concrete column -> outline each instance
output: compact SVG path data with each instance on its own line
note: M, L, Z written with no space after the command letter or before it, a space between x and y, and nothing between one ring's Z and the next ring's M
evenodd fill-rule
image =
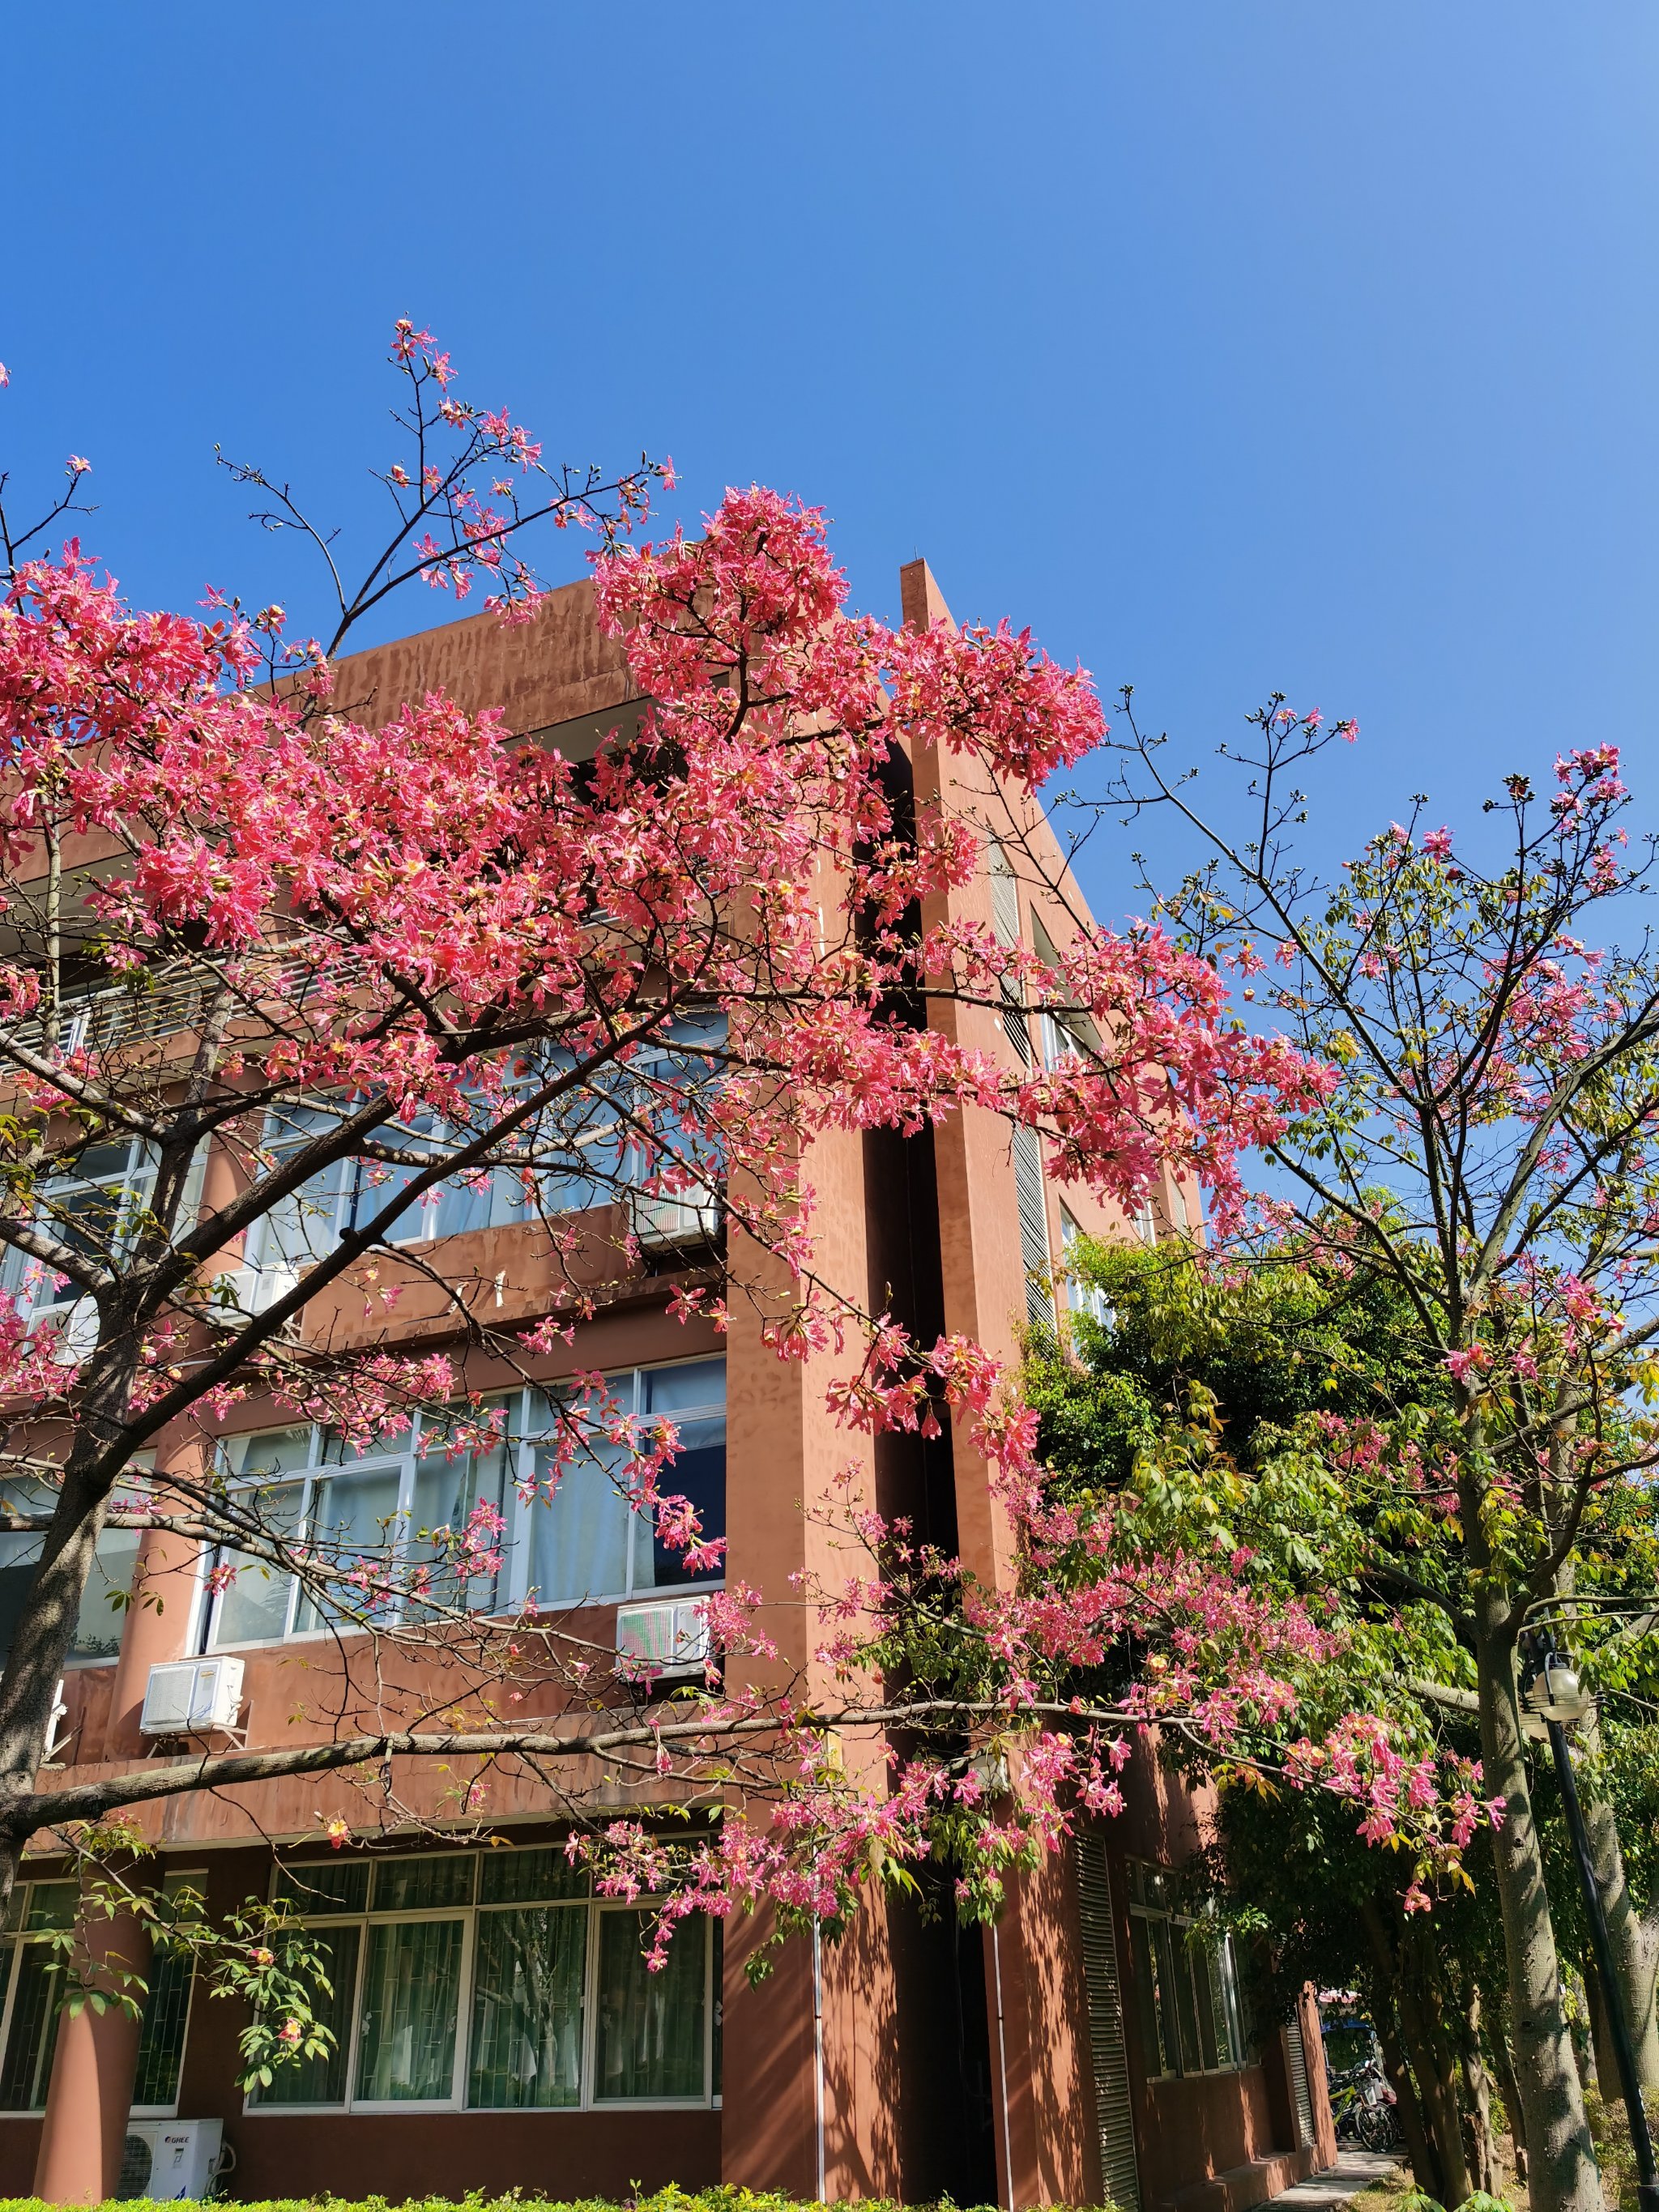
M106 1743L106 1757L131 1758L147 1747L137 1728L151 1666L186 1656L199 1547L169 1532L149 1529L143 1537L137 1562L131 1603L126 1613L112 1686ZM197 1477L203 1470L206 1447L194 1437L158 1455L155 1488L165 1510L168 1473Z
M113 2196L118 2179L137 2069L141 2021L114 1999L123 1974L149 1975L151 1950L149 1931L129 1913L82 1922L79 1935L96 1984L112 1996L101 2013L88 2003L60 2019L33 2183L35 2195L51 2203L94 2203Z

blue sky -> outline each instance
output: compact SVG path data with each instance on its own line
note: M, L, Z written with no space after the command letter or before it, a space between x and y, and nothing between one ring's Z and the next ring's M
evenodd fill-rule
M12 207L0 301L0 451L20 482L50 480L70 449L90 456L101 508L85 535L138 599L191 605L209 580L305 611L305 589L210 465L214 442L291 477L331 519L367 520L363 465L386 454L383 338L398 313L428 322L455 354L469 397L509 403L559 456L672 452L692 515L732 481L767 480L826 506L859 602L895 615L898 563L925 551L958 616L1024 621L1203 759L1269 689L1362 721L1362 746L1331 763L1312 834L1334 856L1424 788L1458 826L1510 766L1545 766L1559 746L1613 736L1648 782L1659 588L1659 15L1646 0L1577 8L1491 0L1166 0L668 5L361 1L264 9L88 3L9 14L3 39ZM1134 902L1115 849L1098 848L1085 878L1103 916Z

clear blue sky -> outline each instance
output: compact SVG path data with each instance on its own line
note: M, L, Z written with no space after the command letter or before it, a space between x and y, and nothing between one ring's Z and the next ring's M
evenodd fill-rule
M428 322L455 353L469 396L506 403L569 459L672 452L692 515L731 481L767 480L826 506L859 602L895 615L898 563L925 551L959 617L1015 617L1204 757L1269 688L1362 720L1363 746L1336 762L1319 823L1334 852L1425 788L1456 824L1503 772L1594 736L1623 741L1640 787L1652 765L1659 561L1659 13L1650 0L750 0L285 3L276 10L87 0L9 13L1 38L12 200L0 295L0 448L22 479L88 453L102 508L85 534L137 599L191 605L209 580L305 609L303 590L210 467L214 442L292 477L325 515L366 516L361 465L385 455L383 338L398 313ZM1103 852L1089 886L1106 915L1130 896Z

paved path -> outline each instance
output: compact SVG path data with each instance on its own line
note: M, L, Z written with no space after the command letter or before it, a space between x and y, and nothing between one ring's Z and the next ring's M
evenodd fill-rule
M1260 2212L1328 2212L1372 2185L1385 2179L1402 2165L1399 2157L1386 2154L1372 2154L1346 2147L1340 2149L1336 2166L1297 2185L1257 2210Z

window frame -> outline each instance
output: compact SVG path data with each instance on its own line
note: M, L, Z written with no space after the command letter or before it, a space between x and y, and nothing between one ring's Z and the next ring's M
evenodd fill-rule
M154 1187L159 1164L146 1139L135 1134L125 1141L125 1165L116 1176L93 1176L70 1170L40 1176L36 1196L43 1205L58 1205L79 1192L103 1191L119 1197L124 1212L118 1217L115 1249L118 1253L131 1242L132 1226L125 1206L129 1198L145 1204ZM74 1309L88 1295L67 1278L60 1286L52 1279L53 1271L16 1246L7 1245L0 1252L0 1294L9 1299L25 1323L36 1326L47 1316L60 1316L66 1328ZM192 1182L200 1189L200 1149L192 1166ZM44 1225L55 1235L62 1226L47 1217ZM98 1144L113 1146L118 1139L100 1139ZM185 1209L180 1209L180 1227L185 1226ZM38 1209L30 1218L40 1218ZM82 1151L95 1149L89 1143ZM30 1279L32 1268L40 1272Z
M368 1181L379 1164L349 1153L319 1172L338 1178L331 1226L324 1232L321 1201L318 1200L315 1261L327 1255L355 1224L364 1196L378 1212L377 1194L402 1170L387 1167L381 1184ZM635 1091L629 1079L720 1048L726 1035L723 1018L688 1015L670 1024L670 1034L618 1066L614 1073L625 1090ZM523 1190L505 1220L474 1224L471 1231L439 1231L442 1193L463 1182L465 1171L446 1177L410 1204L418 1209L418 1222L384 1242L388 1249L428 1246L480 1229L526 1225L538 1216L535 1203ZM256 1307L286 1291L306 1272L267 1252L275 1206L250 1224L245 1239L242 1273L251 1285ZM610 1186L600 1186L580 1203L546 1208L557 1217L629 1201L649 1175L641 1139L635 1134L622 1136ZM319 1096L269 1109L259 1142L259 1152L277 1158L302 1149L320 1130L301 1132L296 1126L300 1115L326 1115L334 1101ZM600 1078L592 1100L600 1117L567 1140L573 1154L618 1136L635 1097L606 1102ZM422 1116L426 1127L387 1121L375 1132L389 1139L400 1133L414 1147L430 1144L435 1151L472 1133L434 1113ZM544 1192L579 1182L574 1170L547 1168L535 1171ZM693 1191L681 1201L708 1216L717 1210L707 1194ZM500 1164L476 1171L483 1177L517 1180L518 1170ZM723 1162L717 1167L710 1157L708 1180L723 1182ZM307 1185L291 1196L303 1200Z
M541 1431L533 1416L533 1401L550 1395L556 1384L485 1395L486 1403L506 1401L508 1413L501 1510L507 1523L502 1537L503 1568L490 1601L472 1609L484 1617L512 1617L529 1602L535 1526L532 1516L545 1502L520 1495L535 1484L536 1437ZM310 1425L307 1456L303 1464L268 1477L227 1480L229 1494L300 1485L301 1500L295 1527L301 1540L314 1510L319 1484L398 1469L396 1558L400 1567L418 1533L413 1506L422 1458L423 1415L413 1413L405 1447L344 1462L325 1459L327 1431L319 1425L289 1424L291 1431ZM210 1590L204 1573L201 1613L193 1642L202 1653L239 1652L362 1631L353 1623L298 1626L301 1580L290 1576L280 1635L235 1640L217 1640L227 1592ZM584 1594L580 1598L538 1598L538 1610L556 1611L645 1601L656 1593L687 1600L725 1587L724 1570L684 1583L661 1586L641 1582L636 1565L639 1545L651 1540L645 1516L633 1512L628 1528L627 1589ZM725 1352L704 1353L617 1370L610 1381L628 1385L629 1415L644 1420L648 1375L727 1360ZM727 1413L724 1388L720 1399L672 1409L664 1416L684 1426ZM263 1428L221 1437L222 1447L241 1437L277 1433ZM216 1548L216 1560L236 1550L227 1543ZM386 1614L387 1626L402 1620L401 1608ZM672 1468L665 1480L672 1495Z
M114 1652L82 1651L77 1647L83 1623L77 1616L76 1639L64 1662L64 1673L116 1665L131 1607L109 1606L106 1618L116 1625ZM125 1588L130 1601L143 1531L106 1529L95 1549L93 1573L100 1574L111 1591L118 1586L106 1565L110 1547L117 1539L124 1550L131 1539L131 1562ZM44 1547L44 1532L0 1529L0 1570L40 1564L21 1555L33 1544ZM116 1485L116 1498L129 1492L147 1493L155 1481L155 1451L148 1449L132 1455L125 1471L131 1481ZM24 1478L0 1484L0 1499L19 1488ZM93 1577L89 1573L80 1604L84 1611ZM0 1666L9 1655L9 1644L0 1641ZM20 1551L15 1555L5 1547L16 1539ZM27 1507L27 1500L11 1499L21 1507Z
M1071 1263L1071 1254L1076 1244L1088 1235L1062 1200L1059 1203L1060 1221L1061 1267L1066 1277L1067 1310L1073 1315L1085 1315L1102 1328L1110 1328L1114 1316L1106 1292L1099 1285L1086 1283L1076 1273Z
M471 1900L465 1905L375 1909L372 1884L374 1867L398 1863L391 1858L372 1862L365 1907L359 1911L299 1914L304 1926L319 1933L349 1926L359 1930L341 2101L331 2103L261 2102L253 2092L243 2092L242 2112L248 2118L495 2113L526 2118L649 2110L703 2111L721 2109L721 2094L714 2085L715 2008L720 1996L713 1981L719 1956L714 1916L703 1913L696 1940L702 1944L702 2089L699 2095L601 2099L593 2094L599 2027L599 1929L605 1915L648 1910L659 1900L647 1897L630 1901L599 1896L483 1900L479 1894L481 1854L420 1854L423 1856L469 1856L474 1863ZM580 1912L586 1920L580 1983L582 2011L580 2094L574 2102L547 2106L473 2104L469 2101L479 1921L483 1915L544 1911ZM368 2100L356 2094L363 2029L362 2002L372 1928L457 1919L464 1923L457 1990L451 2094L447 2099ZM272 1891L284 1869L303 1875L307 1866L334 1863L312 1860L273 1871ZM692 1932L683 1924L673 1942L682 1942Z
M1163 1897L1168 1871L1139 1861L1129 1861L1130 1968L1138 1984L1141 1978L1141 1952L1152 1965L1152 1986L1137 1992L1138 2039L1146 2080L1154 2081L1237 2073L1252 2063L1244 2033L1231 1931L1213 1925L1209 1916L1178 1912ZM1230 2047L1227 2059L1203 2063L1206 2018L1214 2040L1216 2027L1224 2021ZM1207 1929L1206 1983L1201 1985L1195 1969L1193 1929ZM1192 2014L1199 2046L1188 2063L1182 1999L1183 1990ZM1146 2048L1146 2021L1153 2022L1159 2046L1156 2052ZM1138 1921L1144 1928L1143 1945L1136 1946L1133 1923ZM1200 2002L1206 1985L1212 1996L1207 2014ZM1218 1982L1220 2019L1214 2005Z

